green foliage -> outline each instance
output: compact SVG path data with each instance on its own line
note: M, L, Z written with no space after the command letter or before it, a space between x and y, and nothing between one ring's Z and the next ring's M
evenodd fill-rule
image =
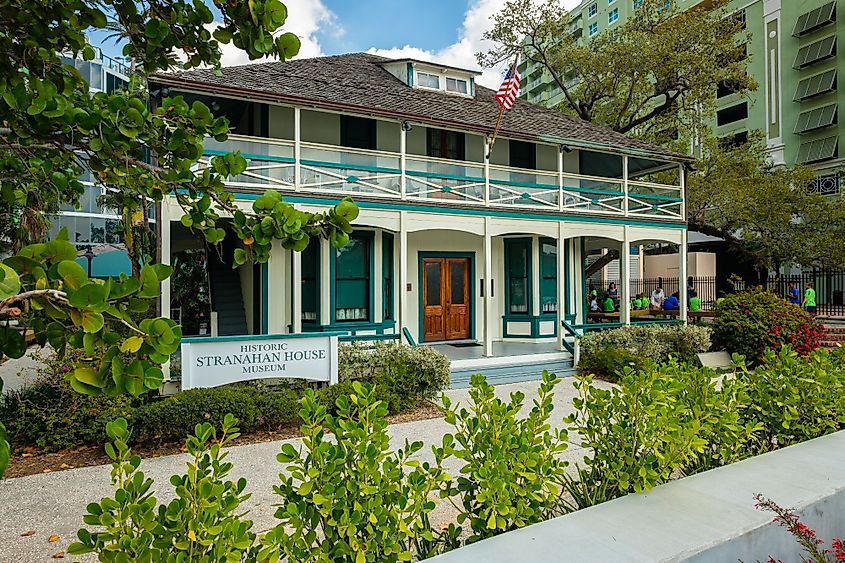
M134 410L130 419L136 440L140 442L174 441L190 433L196 425L207 422L216 428L221 426L228 412L232 414L239 420L239 426L244 433L259 430L276 430L287 425L296 419L298 407L296 394L289 389L271 390L259 385L242 385L217 388L202 388L185 391L170 397L143 405Z
M646 359L661 363L673 357L682 362L693 361L698 353L705 352L710 348L710 330L702 326L694 325L672 324L674 325L633 325L610 330L589 332L579 339L580 357L578 367L581 373L597 375L606 379L617 380L616 374L628 365L636 371L643 369Z
M473 375L469 408L452 408L451 401L444 395L442 408L447 423L454 427L454 434L445 434L440 447L434 447L435 457L440 464L452 455L463 462L457 481L447 481L440 495L446 497L458 496L460 502L459 525L468 520L472 534L467 541L472 542L544 520L567 511L562 484L567 463L559 457L567 447L567 434L565 430L551 428L549 423L553 410L554 389L561 379L544 370L537 398L527 416L521 417L525 396L520 392L512 393L508 402L495 396L493 388L482 375Z
M416 407L422 399L432 399L441 391L449 387L450 379L450 364L448 358L440 352L429 347L412 347L391 341L381 341L370 347L361 343L351 343L342 345L339 349L339 378L341 382L359 380L373 383L377 388L380 398L388 403L391 413L397 413Z
M187 452L192 458L184 475L175 475L169 480L175 491L175 499L159 506L151 490L154 481L139 470L141 459L132 454L128 446L130 435L126 421L122 418L108 424L107 431L112 442L106 445L106 451L113 461L112 481L115 491L114 496L89 504L83 520L87 525L97 527L97 532L82 528L78 533L79 542L70 545L67 552L73 555L96 553L101 561L136 561L140 562L167 561L240 561L254 559L255 539L251 521L242 518L239 507L249 496L243 493L247 482L243 477L237 481L227 479L233 465L225 460L228 454L222 448L239 435L236 418L228 414L224 419L219 439L214 427L208 423L198 424L186 443Z
M740 413L744 420L759 422L762 428L758 448L762 452L787 446L837 431L845 427L845 366L843 348L833 352L819 350L803 358L788 346L776 351L767 349L761 363L751 370L740 364L733 380L725 381L726 392L736 392L737 387L749 397L742 407Z
M643 356L623 348L606 348L593 352L586 353L582 352L578 364L579 373L587 375L594 375L609 381L617 382L623 373L625 368L629 368L635 371L642 371L647 361Z
M112 396L102 395L94 396L81 394L72 389L66 378L71 366L71 359L51 357L45 360L45 367L33 383L17 391L11 391L0 398L0 420L6 424L10 441L16 448L31 447L47 452L88 444L104 443L107 437L105 429L108 422L131 412L134 401L125 395Z
M422 446L421 442L407 443L397 452L391 452L386 420L387 405L376 398L371 387L355 381L353 394L339 396L337 403L337 417L330 415L309 390L303 398L300 414L303 420L303 450L299 451L290 444L285 444L277 458L287 469L280 476L281 482L273 488L283 499L275 514L280 523L261 539L262 549L259 559L273 561L395 562L427 557L433 554L437 540L429 521L429 515L436 503L429 497L448 477L440 467L410 459Z
M770 292L759 290L753 290L730 295L717 301L713 326L713 339L716 344L732 353L740 354L753 363L761 360L766 350L777 349L784 345L788 345L801 354L806 354L818 348L824 327L810 315L797 306Z

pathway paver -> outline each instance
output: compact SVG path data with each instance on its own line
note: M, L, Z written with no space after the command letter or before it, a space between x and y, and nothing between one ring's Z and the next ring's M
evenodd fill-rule
M0 563L52 561L51 556L75 540L86 505L112 493L109 477L110 466L95 466L5 480L0 481ZM300 439L243 445L231 448L229 459L234 465L232 478L246 477L248 481L247 492L253 493L246 505L258 531L268 530L276 523L273 514L277 500L272 491L282 467L274 459L284 441L300 446ZM406 440L422 440L426 445L417 455L422 459L434 460L429 445L439 442L451 428L442 418L390 425L388 431L395 448ZM159 502L171 500L172 496L169 476L183 472L188 455L182 454L145 459L140 466L146 475L155 481L154 489ZM574 395L571 379L565 379L558 387L555 397L554 426L561 426L563 417L572 410L571 400ZM503 397L517 390L525 392L528 407L536 395L537 381L497 386L496 393ZM582 459L586 453L571 436L573 443L564 456L573 461ZM435 514L435 520L451 518L452 507L443 501ZM446 393L455 401L467 402L469 390L452 390ZM62 537L58 542L51 543L46 540L53 533ZM29 530L36 530L36 535L25 537L20 535ZM93 558L73 558L80 561L93 561ZM456 474L457 463L448 469Z

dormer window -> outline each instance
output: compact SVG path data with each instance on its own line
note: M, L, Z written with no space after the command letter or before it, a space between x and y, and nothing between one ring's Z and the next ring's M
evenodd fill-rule
M422 72L416 72L417 84L421 87L425 88L440 89L440 79L439 75Z
M446 90L450 92L460 93L465 95L468 94L468 85L466 80L461 80L461 79L446 77Z

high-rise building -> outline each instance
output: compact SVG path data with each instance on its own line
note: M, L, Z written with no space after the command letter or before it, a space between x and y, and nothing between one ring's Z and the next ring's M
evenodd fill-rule
M116 211L98 204L98 199L103 193L105 188L93 182L89 171L79 178L86 188L77 207L65 205L58 215L50 218L52 224L49 234L51 238L55 237L61 228L67 228L69 239L81 251L87 248L105 244L121 244L123 239L119 226L120 218ZM75 66L82 76L87 81L92 92L105 92L110 94L128 86L130 70L127 65L102 53L100 49L96 49L95 59L88 61L68 55L61 56L64 64ZM98 254L91 262L93 276L117 275L122 272L131 272L131 267L126 251L116 250L112 252ZM87 268L86 258L80 258L80 263Z
M741 19L751 36L747 48L748 72L758 81L759 89L747 95L736 94L724 85L713 85L718 97L717 113L711 125L717 137L744 139L750 131L759 130L764 132L771 157L774 163L792 165L800 162L814 167L818 172L813 187L821 193L833 195L843 189L839 171L843 164L843 150L840 146L845 127L838 119L838 107L845 99L845 90L838 88L837 77L843 59L837 55L837 44L845 40L845 22L837 19L837 3L843 4L842 0L731 0L726 9ZM639 8L643 0L585 0L572 10L571 28L577 40L586 41L604 31L620 26ZM542 67L523 60L519 69L524 79L523 97L529 101L553 106L563 101L562 91ZM706 8L709 0L678 0L681 9Z

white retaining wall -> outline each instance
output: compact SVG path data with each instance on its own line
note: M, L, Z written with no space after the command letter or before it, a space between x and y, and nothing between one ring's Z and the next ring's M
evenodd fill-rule
M824 437L656 487L648 493L634 494L471 545L432 559L435 563L552 562L658 562L681 561L708 563L766 561L770 555L785 562L800 561L801 549L787 531L772 522L773 514L755 509L753 495L759 492L783 506L797 509L804 523L815 529L829 548L831 537L845 537L845 430Z

